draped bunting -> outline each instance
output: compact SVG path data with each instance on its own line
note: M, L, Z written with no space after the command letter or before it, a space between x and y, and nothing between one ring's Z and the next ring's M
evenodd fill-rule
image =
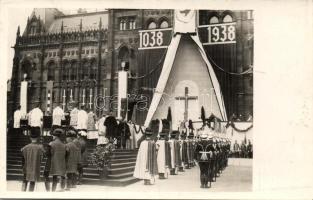
M136 114L136 118L135 120L137 124L143 125L147 114L147 110L150 106L153 94L153 88L155 88L157 84L162 68L165 56L167 52L166 48L161 49L154 49L140 50L138 53L138 77L136 78L138 85L139 90L139 94L144 97L143 101L147 101L146 102L138 104L138 107L142 108L145 107L145 109L139 109L135 110Z

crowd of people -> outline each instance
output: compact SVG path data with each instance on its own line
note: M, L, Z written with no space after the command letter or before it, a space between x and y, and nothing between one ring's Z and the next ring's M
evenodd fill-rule
M227 138L222 138L213 133L207 122L199 131L196 137L191 129L187 135L187 131L182 130L172 131L170 132L163 121L163 126L162 130L157 137L153 137L153 131L149 127L145 131L146 138L141 143L137 157L135 169L134 173L134 177L144 180L144 184L147 185L155 184L156 178L163 179L169 178L169 175L176 175L197 165L200 167L200 188L207 188L211 187L211 183L215 181L226 167L228 163L228 157L230 150L230 142Z
M56 191L58 183L61 191L76 187L82 183L83 169L88 165L86 147L88 136L92 139L97 139L97 145L104 145L108 143L114 144L116 149L133 149L138 145L135 145L135 139L130 137L134 135L134 128L124 120L120 118L116 118L112 115L102 115L98 120L92 110L85 110L84 105L79 108L74 107L69 113L65 113L60 106L56 106L53 110L52 115L48 116L48 121L43 114L38 105L27 114L22 114L20 107L15 111L14 116L13 133L18 134L24 134L30 136L32 142L21 149L22 154L23 178L22 191L34 191L36 181L40 179L40 165L44 157L47 157L44 169L44 180L46 191ZM41 136L52 136L52 142L45 144L40 140Z
M21 149L22 155L23 178L22 191L33 191L36 183L40 178L40 172L41 164L44 156L47 157L44 168L44 182L46 191L56 191L59 183L59 191L69 190L81 184L83 169L86 159L85 153L86 147L86 138L83 130L78 132L72 127L65 130L62 128L57 127L52 132L53 140L47 144L42 144L39 139L41 134L40 133L40 127L31 127L29 135L31 139L31 143L26 145ZM51 182L51 176L52 178L52 185Z
M243 140L240 146L237 141L236 139L233 145L233 147L231 151L231 157L238 158L253 158L253 146L250 140L249 139L247 143L246 140Z
M13 133L19 134L24 132L25 136L32 127L39 127L42 136L50 136L51 130L60 127L71 127L77 130L85 130L88 139L97 139L99 144L106 137L113 143L117 149L134 149L137 145L135 141L135 132L133 123L122 118L117 118L110 113L107 113L100 116L96 116L92 109L87 109L84 105L80 105L80 109L75 106L72 110L65 112L58 104L53 110L52 115L48 112L45 116L38 105L27 114L21 114L20 105L14 114Z
M31 139L31 143L22 148L23 166L24 177L23 180L22 190L26 191L29 182L29 191L34 191L35 183L40 178L40 164L43 157L47 157L44 172L44 177L45 187L47 191L56 191L58 183L61 191L68 190L75 187L81 183L83 173L83 169L88 163L86 157L86 144L88 136L97 135L97 145L101 145L111 143L117 148L126 149L134 149L139 147L134 173L134 177L144 180L144 185L150 185L156 183L156 176L160 179L167 179L171 175L176 175L197 165L200 167L200 188L209 188L211 185L227 166L229 156L236 157L252 158L252 145L249 139L248 145L244 142L240 145L235 141L232 149L230 139L223 137L213 128L211 128L208 121L194 134L194 130L190 120L188 126L183 126L176 130L171 130L170 122L166 119L162 120L154 120L163 125L152 125L145 129L139 128L144 134L139 140L133 137L137 131L135 126L131 126L131 122L127 122L119 118L117 119L112 115L103 115L98 119L91 109L86 111L84 105L79 109L75 107L67 115L59 105L54 108L51 117L51 126L48 132L44 129L50 124L43 120L43 113L38 106L28 113L26 117L21 114L19 108L14 114L14 133L21 133L23 129L28 130ZM42 144L39 140L40 136L52 135L53 139L49 144ZM27 119L27 128L22 128L22 121Z

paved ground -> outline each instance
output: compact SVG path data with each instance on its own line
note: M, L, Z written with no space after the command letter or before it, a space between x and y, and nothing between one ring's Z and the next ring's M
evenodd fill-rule
M132 192L136 191L149 192L213 192L244 192L252 190L252 160L248 159L244 159L242 160L230 160L230 164L223 172L219 178L217 178L217 182L212 182L212 188L206 189L200 188L199 173L198 167L195 167L184 172L180 172L180 174L175 176L171 176L167 179L163 180L156 179L155 185L147 186L143 185L143 181L140 181L134 184L122 188L122 192ZM121 187L96 186L94 185L81 185L76 188L71 190L70 192L75 192L79 191L82 192L86 191L109 192L116 192L121 191ZM21 182L17 181L7 181L7 191L19 191L21 187ZM36 187L36 191L44 191L44 185L41 181Z

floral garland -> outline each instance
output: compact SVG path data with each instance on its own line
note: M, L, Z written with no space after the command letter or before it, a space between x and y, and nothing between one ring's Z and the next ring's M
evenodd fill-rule
M226 128L228 128L230 126L235 130L238 132L243 132L241 133L249 131L253 126L253 124L250 124L252 125L247 128L242 130L237 128L234 123L235 122L231 121L227 123Z

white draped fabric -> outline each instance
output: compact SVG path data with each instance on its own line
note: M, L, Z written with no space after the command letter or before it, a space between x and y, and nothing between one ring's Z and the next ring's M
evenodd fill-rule
M156 143L157 147L158 145L157 161L158 169L158 173L166 173L166 169L165 152L165 140L158 140Z
M159 80L157 84L156 90L153 96L153 97L145 122L145 127L148 127L151 120L156 110L161 98L167 82L168 78L170 74L171 70L175 57L178 47L181 36L181 35L178 34L172 38L170 45L169 45L162 69Z
M77 129L87 129L88 117L88 116L87 112L83 110L79 110L77 116Z
M148 126L158 106L163 94L168 79L175 59L177 50L180 42L181 36L180 34L176 34L172 39L170 45L168 46L168 50L165 58L163 66L158 83L157 84L155 92L145 121L145 126ZM191 36L197 45L200 53L207 66L209 74L211 79L221 115L222 117L221 121L227 121L227 117L224 102L219 83L212 67L206 56L205 52L203 48L198 35Z
M210 77L212 81L213 86L220 110L223 118L220 120L224 121L227 121L227 116L223 98L219 83L216 76L212 66L209 61L207 57L204 49L198 35L191 35L191 37L195 42L197 44L202 57L206 64L209 72Z
M53 120L52 125L56 125L61 126L61 120L64 119L64 113L63 109L58 106L57 107L53 109L53 113L52 116Z
M137 156L137 158L133 177L140 179L150 179L152 178L148 170L147 169L148 148L148 141L144 140L146 141L141 142L141 143Z
M16 110L14 113L14 124L13 128L20 128L20 121L22 116L22 112L20 110Z
M41 127L42 120L43 116L43 112L38 108L35 108L29 112L28 117L29 121L29 125L32 127Z

